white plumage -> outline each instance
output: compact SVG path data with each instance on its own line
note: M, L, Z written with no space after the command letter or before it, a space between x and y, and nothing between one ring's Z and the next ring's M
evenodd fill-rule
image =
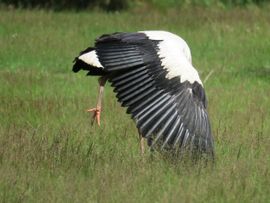
M192 83L196 81L201 84L202 84L197 71L192 65L192 59L190 49L187 44L183 39L176 35L169 32L163 31L141 31L144 33L152 40L161 40L159 45L159 50L158 54L163 66L169 73L165 76L170 79L177 76L181 76L180 78L181 82L188 81Z
M94 50L83 54L78 57L78 59L79 59L92 66L99 68L103 68L103 67L100 63L96 54L96 51Z

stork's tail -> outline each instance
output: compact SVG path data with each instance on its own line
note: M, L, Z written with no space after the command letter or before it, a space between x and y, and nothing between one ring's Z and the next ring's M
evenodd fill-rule
M87 75L106 75L106 71L104 71L103 67L99 61L97 56L96 53L95 48L91 47L88 48L80 53L78 57L75 58L73 62L74 62L73 68L73 72L77 72L81 70L85 70L88 71Z

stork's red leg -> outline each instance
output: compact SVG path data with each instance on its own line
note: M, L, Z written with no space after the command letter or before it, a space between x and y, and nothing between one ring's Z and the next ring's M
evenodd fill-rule
M142 135L138 129L139 136L140 148L141 154L142 156L145 152L145 144L144 146L145 142L145 141Z
M144 145L145 141L143 137L141 136L140 140L140 144L141 154L143 155L145 151L145 146Z
M100 126L100 116L101 112L102 100L104 89L104 85L106 84L107 78L106 76L101 76L103 77L100 77L98 81L99 83L99 93L96 107L95 108L91 108L86 111L95 113L93 115L93 116L92 125L96 119L98 125Z

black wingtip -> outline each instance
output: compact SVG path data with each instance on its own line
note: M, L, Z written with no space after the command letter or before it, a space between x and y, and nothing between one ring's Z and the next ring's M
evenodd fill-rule
M73 66L72 71L76 73L81 70L81 63L79 59L77 58L75 58L73 62L75 62L75 64Z
M73 66L72 71L76 73L80 71L81 70L83 70L88 71L87 76L91 75L94 76L100 76L105 75L108 73L101 68L99 68L92 66L77 58L75 58L75 64Z

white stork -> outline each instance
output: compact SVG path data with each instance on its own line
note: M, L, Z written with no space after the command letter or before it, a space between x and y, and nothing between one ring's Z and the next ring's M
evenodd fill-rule
M141 139L141 148L143 151L142 140L145 137L151 147L158 146L162 149L176 149L181 152L186 151L198 154L207 154L213 157L213 141L210 124L206 108L207 104L206 97L202 82L196 70L192 64L190 49L185 41L177 35L164 31L142 31L133 33L116 33L103 35L96 40L94 47L90 47L81 52L79 56L75 58L74 62L73 71L77 72L82 69L88 71L88 75L95 75L100 76L99 83L100 87L98 100L96 108L87 110L94 113L94 117L100 126L100 119L101 103L104 86L107 80L111 83L118 99L122 106L127 107L127 113L131 114L137 126Z

